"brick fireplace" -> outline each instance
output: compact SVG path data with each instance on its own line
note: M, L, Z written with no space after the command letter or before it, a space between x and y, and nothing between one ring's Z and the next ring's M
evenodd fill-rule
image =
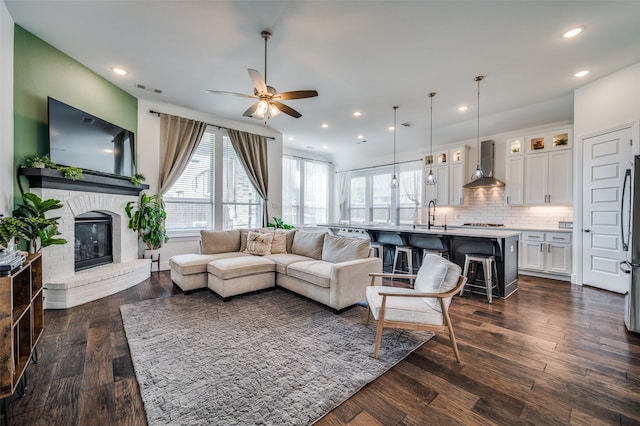
M67 244L49 246L42 251L44 285L47 289L45 293L46 309L63 309L75 306L107 296L138 284L150 277L150 259L138 259L138 238L136 233L127 227L127 219L124 209L127 202L137 200L137 193L145 188L134 187L127 179L115 184L112 189L106 184L94 184L94 180L100 181L102 177L85 176L86 181L71 181L67 179L51 181L45 177L44 179L27 176L31 186L30 191L43 199L57 199L63 204L63 208L49 212L51 216L61 217L59 229L62 238L68 240ZM75 272L75 223L77 217L89 212L98 212L111 216L111 230L112 262ZM45 169L44 173L36 171L39 176L56 172ZM123 185L122 189L117 189L117 185Z

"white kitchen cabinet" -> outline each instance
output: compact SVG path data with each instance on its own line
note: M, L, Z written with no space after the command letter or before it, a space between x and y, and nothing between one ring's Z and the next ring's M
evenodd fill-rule
M540 135L526 136L525 141L524 172L523 181L524 205L567 205L572 204L573 171L572 132L568 128ZM510 159L514 157L507 157L507 173L515 168L515 164L509 164ZM508 141L507 147L511 146Z
M452 149L434 152L433 172L436 177L437 181L436 185L425 187L426 201L433 200L440 206L457 206L464 205L464 188L461 186L466 183L467 159L469 147L465 145ZM425 157L425 162L424 177L429 173L429 157Z
M518 156L508 156L506 160L505 204L509 205L524 205L524 156L520 155Z
M572 273L571 233L530 231L523 231L520 243L520 262L519 269L525 271L532 271L555 275L562 275L567 276Z

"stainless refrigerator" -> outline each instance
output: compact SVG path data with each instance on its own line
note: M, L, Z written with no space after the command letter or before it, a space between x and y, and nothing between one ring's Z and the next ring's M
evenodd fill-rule
M637 235L640 231L640 156L634 156L632 167L626 170L623 185L621 207L621 226L622 248L627 253L627 259L621 262L620 268L626 273L631 275L629 291L625 294L625 308L624 319L627 330L640 334L640 236Z

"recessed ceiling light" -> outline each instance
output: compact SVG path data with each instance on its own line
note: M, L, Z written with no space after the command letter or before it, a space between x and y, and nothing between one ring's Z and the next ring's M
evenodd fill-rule
M294 137L289 137L289 141L293 141L294 139Z
M395 130L395 127L393 126L391 126L387 128L389 129L387 130L391 131Z
M358 139L362 139L365 137L362 135L358 135L357 137Z
M462 112L466 111L466 109L467 111L469 107L467 105L463 105L459 107L458 110Z
M326 124L322 124L321 127L324 128L328 128L329 126L329 125L325 123Z
M329 147L326 145L321 146L324 148L322 149L326 149Z
M117 67L113 67L112 70L115 73L119 75L123 76L127 74L127 71L121 68Z
M356 111L352 114L356 117L357 117L361 116L361 112L360 111Z
M576 27L569 30L564 33L563 33L562 37L565 38L572 38L578 35L582 32L583 32L584 28L583 26L579 26L581 27Z
M589 74L591 72L588 70L581 70L583 71L576 72L574 75L574 77L581 78L579 77L583 77Z

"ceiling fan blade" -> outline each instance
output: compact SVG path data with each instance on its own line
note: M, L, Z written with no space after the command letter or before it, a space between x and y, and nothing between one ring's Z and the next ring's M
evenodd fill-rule
M206 92L214 94L229 95L247 98L252 98L257 99L258 97L254 95L250 95L246 94L231 92L212 90L206 90Z
M318 92L315 90L301 90L299 91L292 91L280 93L274 96L275 99L287 100L300 99L314 97L318 96Z
M271 103L276 106L281 112L289 115L295 118L299 118L302 116L299 112L288 106L280 102L275 101Z
M248 117L252 117L255 112L256 112L259 102L256 102L247 109L243 114L243 116Z
M267 87L266 83L264 79L260 73L256 70L252 69L248 69L249 76L258 94L265 94L269 93Z

